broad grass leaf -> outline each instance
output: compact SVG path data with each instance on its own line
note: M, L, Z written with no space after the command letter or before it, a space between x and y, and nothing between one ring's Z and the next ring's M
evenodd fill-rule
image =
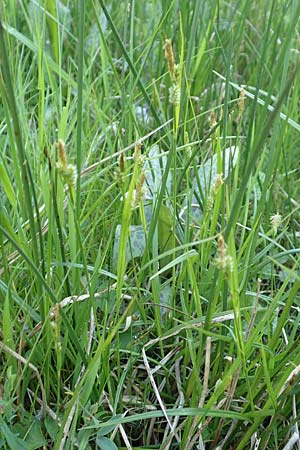
M161 286L159 294L160 303L161 307L160 310L160 314L162 318L169 312L169 308L173 305L171 305L172 295L172 289L169 282L168 283L162 286Z
M144 166L146 176L147 192L147 196L151 198L155 197L155 194L160 190L162 183L163 174L167 163L167 155L160 156L159 145L155 145L149 150L148 158ZM171 173L169 173L166 184L166 192L167 194L171 192L171 185L172 181L171 177Z
M97 439L106 435L112 432L116 427L115 425L107 425L109 426L100 429L97 433ZM114 418L122 417L122 415L121 414L118 414L114 415Z
M129 262L132 258L141 257L143 256L146 246L146 239L144 229L142 225L134 225L129 227L129 237L126 244L126 261ZM115 268L117 267L118 259L119 247L121 232L121 225L117 225L115 235L113 253L113 267Z
M55 441L59 428L59 426L55 420L49 416L47 415L45 418L44 423L46 430L49 435L53 441Z
M5 439L7 445L10 450L32 450L32 448L26 443L16 434L15 434L5 422L1 420L0 425L0 433L1 437Z
M101 436L98 438L97 439L97 446L102 450L118 450L118 448L111 439Z
M43 447L47 445L47 442L43 435L41 427L41 423L39 421L35 420L31 426L30 424L30 431L27 435L25 440L26 446L27 444L30 449L31 450L35 450ZM26 432L28 431L28 427L26 427Z

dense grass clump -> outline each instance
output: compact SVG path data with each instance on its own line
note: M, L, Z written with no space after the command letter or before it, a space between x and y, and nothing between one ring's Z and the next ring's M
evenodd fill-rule
M298 59L300 2L292 0L249 1L187 0L112 1L96 0L22 0L1 5L0 48L0 139L1 145L0 170L0 449L136 449L286 449L299 448L300 297L299 256L299 126L298 121L300 76Z

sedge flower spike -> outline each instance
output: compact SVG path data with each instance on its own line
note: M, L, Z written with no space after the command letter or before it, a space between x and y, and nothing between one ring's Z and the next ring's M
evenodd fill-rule
M215 199L220 188L224 183L223 173L218 173L220 174L216 174L216 176L211 188L209 194L207 201L207 205L206 206L207 210L211 210L213 207Z
M77 171L76 166L72 164L68 164L67 155L65 149L65 144L60 138L57 144L58 150L58 162L56 163L56 167L64 182L70 186L75 187L77 179Z
M165 42L164 51L165 49L165 57L168 63L168 66L171 79L175 81L175 60L173 51L172 46L171 40L170 39L166 39Z
M169 89L169 100L170 104L172 104L177 108L180 104L181 95L180 80L180 65L176 63L173 51L172 44L170 39L166 39L164 48L165 52L165 57L168 63L168 67L169 73L172 83L171 87Z
M278 234L277 233L277 231L280 226L282 222L282 217L277 211L277 213L273 215L270 217L270 221L273 231L274 235Z
M215 263L218 269L221 270L224 274L228 276L229 274L233 272L234 267L234 263L233 259L229 254L228 256L228 251L227 246L222 235L218 235L218 255L215 260Z
M169 88L169 103L175 105L173 106L178 106L180 105L181 91L179 86L175 83Z

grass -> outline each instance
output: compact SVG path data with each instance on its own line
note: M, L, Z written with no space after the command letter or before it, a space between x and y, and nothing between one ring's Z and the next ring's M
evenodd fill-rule
M300 298L299 253L299 64L298 60L300 3L290 0L220 2L216 0L159 1L32 1L9 2L1 7L0 48L1 75L0 156L0 317L0 449L146 449L299 449Z

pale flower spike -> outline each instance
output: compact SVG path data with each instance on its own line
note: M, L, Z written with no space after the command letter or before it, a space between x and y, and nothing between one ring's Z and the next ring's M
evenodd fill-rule
M228 256L228 251L227 246L222 235L218 235L218 255L215 260L215 263L218 269L221 270L224 274L228 276L229 274L233 272L234 267L234 263L233 259L229 254Z
M270 219L270 223L271 223L274 235L278 234L277 233L278 228L279 228L282 222L282 217L277 211L277 213L271 216Z

